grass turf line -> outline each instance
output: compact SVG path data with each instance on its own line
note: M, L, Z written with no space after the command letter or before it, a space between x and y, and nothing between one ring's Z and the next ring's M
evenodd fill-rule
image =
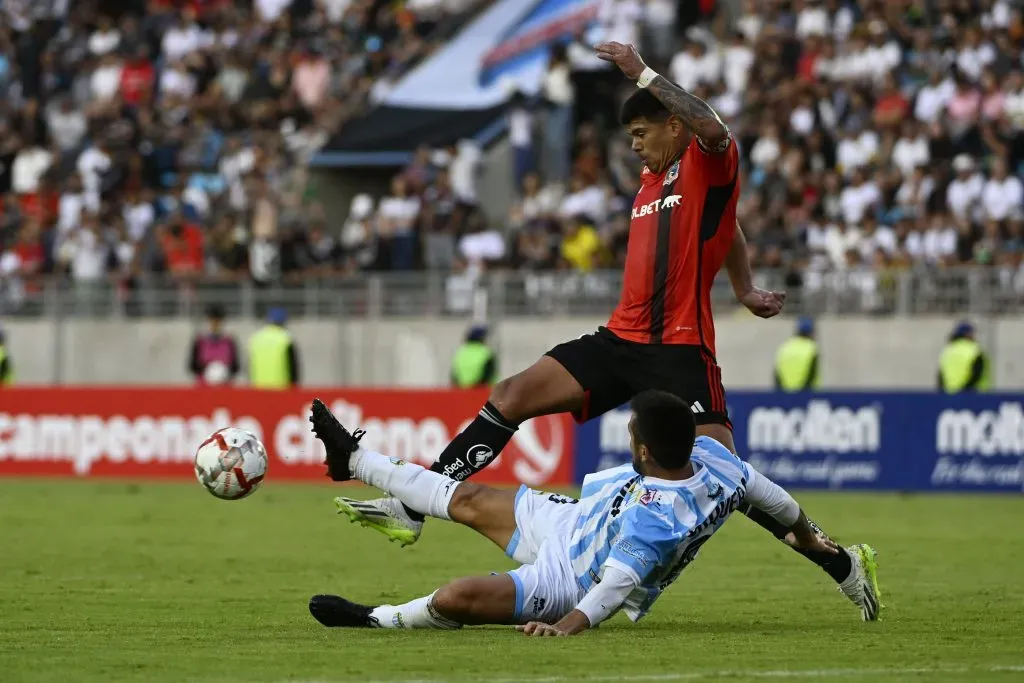
M305 604L312 593L333 592L364 602L399 602L427 593L454 576L509 569L514 565L487 541L450 523L430 522L420 543L404 550L334 514L331 499L340 489L269 483L250 499L233 503L215 500L196 485L0 479L0 678L6 682L29 681L507 681L686 680L794 678L830 681L1024 681L1024 583L1024 502L1015 497L806 494L798 496L808 513L843 543L869 541L879 550L881 579L888 609L881 624L862 624L854 607L835 591L828 577L743 519L732 519L639 625L618 616L595 632L571 639L528 639L506 627L464 629L460 632L324 630L309 617Z

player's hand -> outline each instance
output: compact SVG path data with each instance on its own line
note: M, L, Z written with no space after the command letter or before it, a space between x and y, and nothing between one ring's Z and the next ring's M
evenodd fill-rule
M626 45L616 42L605 42L599 44L595 47L597 56L601 59L616 64L625 76L631 80L638 80L646 67L646 65L633 45Z
M831 539L826 536L815 534L811 537L800 540L791 532L784 537L784 542L794 548L814 552L822 552L832 554L838 554L840 550L839 546Z
M786 296L786 292L776 292L754 287L749 292L738 297L739 302L755 315L765 319L773 317L779 314L783 307Z
M550 636L568 636L569 633L556 627L556 626L539 622L530 622L524 625L520 625L516 626L516 630L523 633L528 636L537 636L541 637Z

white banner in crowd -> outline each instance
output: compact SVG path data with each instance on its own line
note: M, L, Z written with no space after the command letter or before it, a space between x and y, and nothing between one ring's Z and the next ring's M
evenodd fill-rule
M522 0L499 0L460 32L455 39L404 77L384 100L383 104L396 107L449 109L484 109L498 105L508 97L510 84L514 83L526 94L535 94L539 89L546 68L547 58L545 52L534 49L548 37L556 37L564 27L579 19L590 20L595 17L600 0L543 0L533 3ZM499 76L482 85L485 68Z

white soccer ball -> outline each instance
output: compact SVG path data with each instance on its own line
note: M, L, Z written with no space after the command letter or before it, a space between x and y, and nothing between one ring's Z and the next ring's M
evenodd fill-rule
M228 366L224 363L220 361L212 361L206 367L203 374L204 380L208 385L219 385L223 384L228 380L230 372Z
M253 433L234 427L229 427L217 431L201 444L196 453L194 464L197 479L214 497L227 500L237 500L248 496L258 488L266 475L268 464L268 457L264 446Z

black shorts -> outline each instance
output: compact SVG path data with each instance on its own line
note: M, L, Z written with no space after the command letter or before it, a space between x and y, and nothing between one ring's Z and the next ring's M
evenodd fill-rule
M651 389L663 390L678 396L690 404L697 424L720 424L733 428L727 413L725 391L721 381L721 370L712 354L701 346L672 344L642 344L621 339L602 326L597 332L556 346L546 354L561 363L586 391L585 405L573 416L581 423L623 405L640 392Z

